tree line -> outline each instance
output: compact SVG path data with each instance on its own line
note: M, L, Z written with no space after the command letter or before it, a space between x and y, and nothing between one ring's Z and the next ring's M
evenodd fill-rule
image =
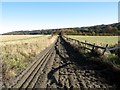
M105 35L109 36L108 35L112 36L110 35L114 36L112 35L116 36L120 35L120 23L114 23L116 24L103 25L99 25L87 27L83 27L79 28L80 27L74 28L72 28L64 29L63 33L64 31L64 34L71 35L85 35L98 36L96 35L101 36L107 36Z
M33 35L40 34L44 35L53 34L59 34L61 31L63 34L72 35L90 35L94 36L99 35L100 37L100 35L102 36L111 35L109 36L114 35L118 35L116 36L120 35L120 23L113 23L115 24L104 25L100 25L85 27L81 27L67 28L52 29L39 30L25 31L20 30L22 31L15 31L2 34L5 35Z

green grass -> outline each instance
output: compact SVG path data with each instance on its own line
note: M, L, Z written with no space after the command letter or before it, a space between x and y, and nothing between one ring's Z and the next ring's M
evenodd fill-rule
M78 40L84 42L85 42L85 40L90 43L92 44L95 43L97 45L105 46L107 44L111 46L117 44L118 44L118 36L83 36L71 35L67 35L67 37Z
M84 36L70 35L66 35L66 37L67 37L78 40L84 42L85 42L85 40L90 43L92 44L96 43L95 44L102 46L105 46L107 44L110 46L112 46L116 44L118 44L118 36ZM118 56L114 54L112 54L109 52L105 52L104 57L102 60L106 62L111 62L115 65L119 67L120 67L120 60ZM82 54L86 56L87 54L88 53L84 53ZM93 58L96 60L96 57ZM84 49L83 52L85 52ZM87 57L90 58L92 57Z
M116 65L120 67L120 58L114 54L109 54L107 57L108 60L106 61L109 61Z

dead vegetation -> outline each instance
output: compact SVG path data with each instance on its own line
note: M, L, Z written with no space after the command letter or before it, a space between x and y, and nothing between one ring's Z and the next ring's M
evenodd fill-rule
M51 44L53 43L57 36L54 36L52 37L48 35L44 35L40 36L42 35L36 37L30 36L25 36L21 35L24 37L23 39L20 35L20 38L16 36L16 39L14 35L13 38L9 39L10 36L5 36L7 37L6 38L8 37L8 41L9 40L11 41L4 42L0 42L1 51L1 55L3 66L2 65L3 73L2 71L3 75L3 78L4 82L8 82L8 83L17 76L31 63L32 63L34 59L33 58L39 53ZM7 39L4 39L6 41ZM20 39L22 38L22 40Z

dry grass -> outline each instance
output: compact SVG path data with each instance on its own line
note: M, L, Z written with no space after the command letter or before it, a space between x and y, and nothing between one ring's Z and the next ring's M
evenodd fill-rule
M4 80L10 81L10 80L16 76L22 71L32 62L33 62L34 59L31 59L34 57L44 49L54 42L57 36L53 36L52 38L48 38L51 36L47 35L42 36L40 35L37 36L33 35L24 35L26 36L22 35L23 36L19 35L15 36L17 35L11 36L12 35L8 36L2 36L2 39L0 43L1 51L0 55L2 55L3 67Z
M44 35L0 35L0 42L8 42L13 41L24 40L34 38L38 38Z

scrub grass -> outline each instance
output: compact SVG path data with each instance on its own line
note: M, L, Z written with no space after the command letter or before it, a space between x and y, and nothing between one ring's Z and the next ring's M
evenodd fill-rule
M50 37L52 36L48 35L35 35L37 36L33 35L3 35L5 36L0 36L2 39L0 41L0 52L2 63L3 69L2 67L3 71L3 78L4 82L8 82L6 83L12 82L9 80L11 80L16 77L16 76L20 74L20 72L21 72L26 69L27 66L35 60L33 58L39 53L47 47L54 42L57 37L57 36Z

